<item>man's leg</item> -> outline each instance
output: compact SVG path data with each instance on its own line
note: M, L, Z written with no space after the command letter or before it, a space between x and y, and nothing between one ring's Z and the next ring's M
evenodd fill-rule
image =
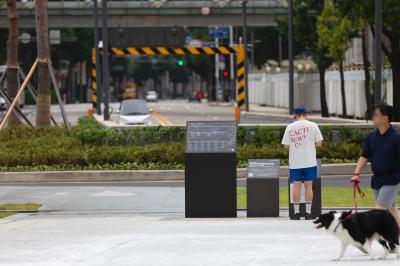
M306 168L304 180L305 187L305 191L306 211L306 220L311 220L316 218L312 215L311 215L313 196L313 182L317 177L317 172L318 170L316 166L314 167Z
M312 203L313 199L313 181L306 181L304 182L305 186L305 194L306 208L306 212L310 214L311 212Z
M397 222L397 223L399 226L400 228L400 218L397 206L393 207L392 207L390 211L391 213L394 217Z
M293 184L293 198L294 212L295 214L300 213L299 208L300 200L301 190L302 182L300 181L294 181Z
M396 185L394 186L384 186L382 187L378 190L374 190L376 201L376 207L374 208L378 209L389 210L395 219L400 228L400 218L396 205L396 200L400 190L400 185Z

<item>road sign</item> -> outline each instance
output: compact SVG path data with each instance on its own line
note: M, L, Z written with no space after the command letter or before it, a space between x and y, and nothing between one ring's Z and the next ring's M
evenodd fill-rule
M187 132L186 153L236 153L236 122L232 121L187 121Z
M222 39L228 39L229 37L229 29L228 27L225 27L221 28L216 28L218 29L213 28L209 28L209 38L212 39L217 39L215 38Z
M186 37L187 35L185 29L182 27L165 27L161 28L157 27L144 27L142 28L125 28L109 29L109 36L110 46L119 48L128 47L157 47L161 46L178 47L184 46L186 43Z
M28 32L24 32L19 36L19 40L20 40L22 44L26 44L30 42L31 38L31 36Z
M49 32L49 36L50 44L56 45L61 43L61 34L60 30L50 30Z

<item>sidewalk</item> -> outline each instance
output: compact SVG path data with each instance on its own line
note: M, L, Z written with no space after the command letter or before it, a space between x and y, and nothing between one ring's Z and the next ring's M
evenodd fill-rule
M288 108L283 108L266 106L262 106L254 104L250 104L249 109L251 110L248 112L244 111L242 112L243 116L248 117L266 118L270 119L275 119L279 120L286 119L290 121L293 120L293 115L290 115ZM370 125L365 120L351 119L346 119L332 116L328 118L323 117L319 114L314 113L310 113L308 116L309 120L320 123L325 124L353 124Z
M84 266L167 265L175 266L200 265L226 266L239 265L287 266L300 265L352 265L356 266L375 265L398 265L393 253L386 261L373 261L353 247L349 247L342 261L338 262L330 261L339 255L340 242L328 235L323 230L317 231L311 221L292 221L285 219L249 219L245 218L227 219L184 219L182 214L158 215L125 214L105 215L94 215L90 214L76 215L38 214L34 215L19 215L0 220L0 232L2 239L0 246L0 265L58 266L71 265ZM375 242L372 250L378 254L383 251Z

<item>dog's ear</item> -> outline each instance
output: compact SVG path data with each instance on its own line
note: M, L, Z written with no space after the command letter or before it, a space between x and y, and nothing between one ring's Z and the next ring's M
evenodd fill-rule
M338 212L335 211L329 211L329 214L334 214Z
M340 219L343 219L341 220L346 219L350 214L351 216L352 211L351 209L350 211L344 212L342 212Z

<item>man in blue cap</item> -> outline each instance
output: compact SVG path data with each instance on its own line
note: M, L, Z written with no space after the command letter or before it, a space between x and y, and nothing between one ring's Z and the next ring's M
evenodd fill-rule
M316 124L307 120L307 110L302 106L294 108L295 121L287 126L281 143L289 150L289 172L290 178L293 182L293 193L294 215L290 218L293 220L300 220L300 213L299 208L302 184L304 181L305 191L306 210L305 219L308 220L316 219L311 213L312 202L313 198L313 191L312 186L313 182L317 177L316 147L321 145L323 138L319 128Z

